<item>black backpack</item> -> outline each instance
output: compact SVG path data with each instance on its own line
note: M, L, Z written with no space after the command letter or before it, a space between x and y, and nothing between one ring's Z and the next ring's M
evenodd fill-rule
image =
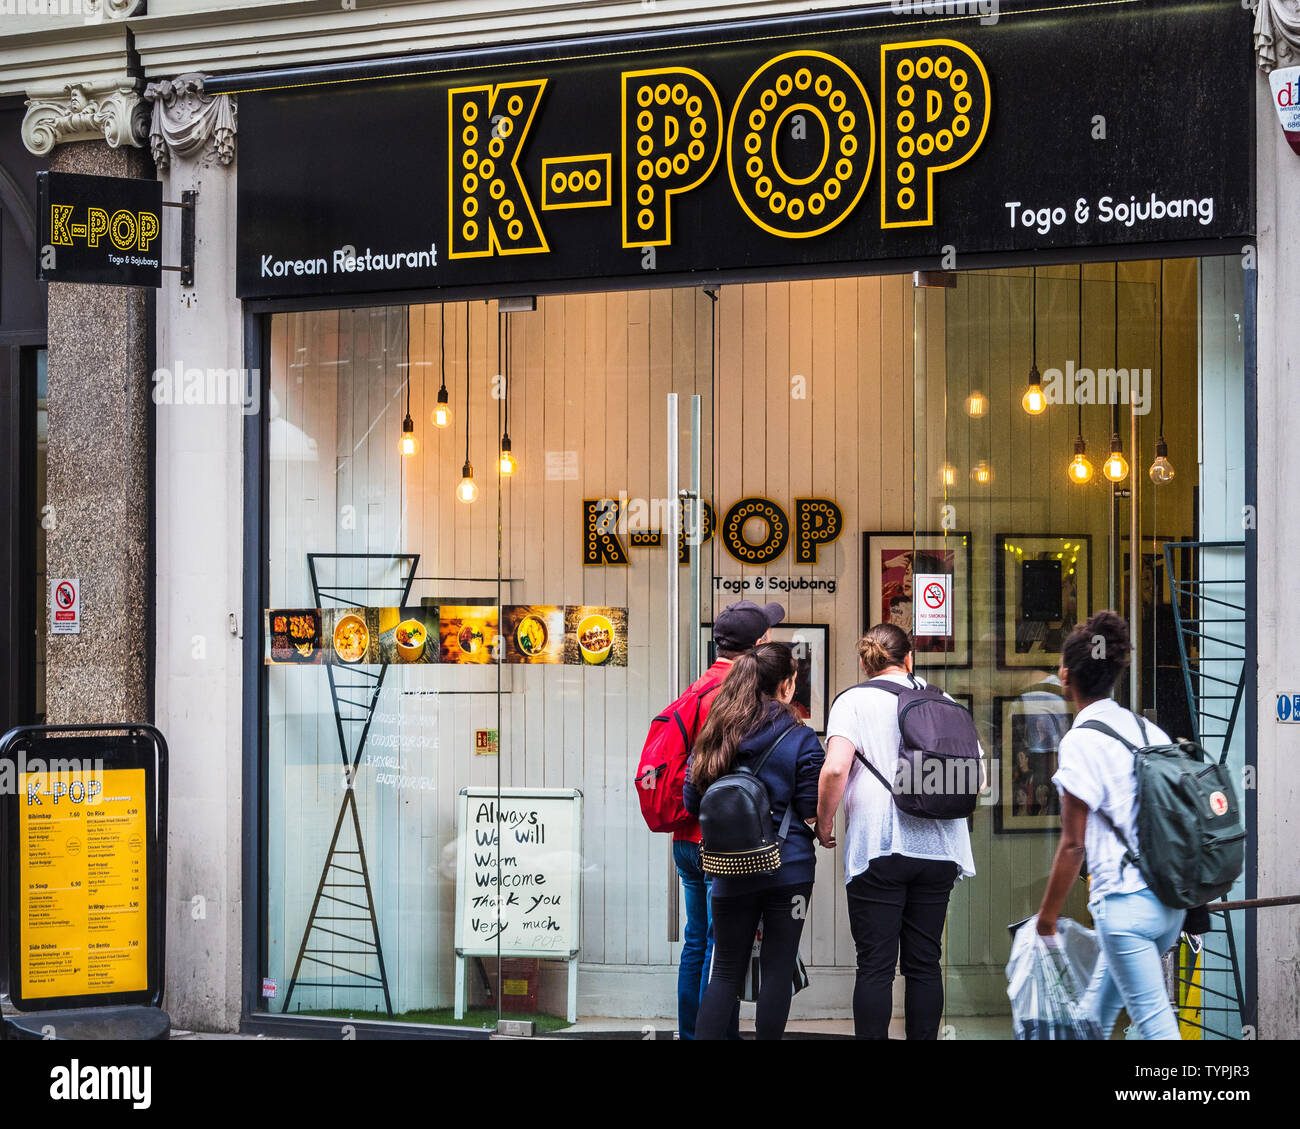
M1191 909L1226 895L1244 867L1245 834L1228 767L1208 759L1202 747L1188 739L1165 745L1148 745L1145 722L1135 714L1145 745L1139 748L1100 721L1086 721L1079 727L1098 731L1121 743L1133 755L1136 780L1136 851L1104 810L1097 810L1126 849L1121 868L1134 863L1156 898L1171 908Z
M891 782L857 749L854 754L891 793L900 812L926 819L946 820L970 817L975 811L981 784L979 739L971 713L934 686L921 686L912 678L912 686L901 686L885 679L867 680L856 688L876 688L897 696L900 743L895 781Z
M787 837L793 809L793 799L787 807L779 830L774 838L770 795L757 774L781 742L802 723L794 722L783 730L759 757L718 778L708 787L700 801L698 818L701 832L701 866L706 873L725 876L740 876L775 871L780 867L780 844Z

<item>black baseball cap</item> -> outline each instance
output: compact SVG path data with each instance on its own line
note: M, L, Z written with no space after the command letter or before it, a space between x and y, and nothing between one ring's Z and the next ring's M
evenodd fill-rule
M713 638L719 650L734 653L742 652L753 648L769 628L782 622L787 614L784 607L776 602L761 606L751 601L743 600L729 606L717 614L713 627Z

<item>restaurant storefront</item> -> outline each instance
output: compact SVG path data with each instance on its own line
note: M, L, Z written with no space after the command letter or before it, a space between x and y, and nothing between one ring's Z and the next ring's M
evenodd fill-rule
M1227 5L1176 3L1039 9L926 23L877 11L810 18L208 80L241 101L235 284L255 405L244 424L244 1023L373 1019L481 1032L501 1018L671 1033L682 912L667 839L645 830L631 779L649 718L708 663L713 614L740 597L780 600L802 666L797 702L820 733L833 694L858 680L855 644L864 627L888 618L914 632L919 669L971 708L994 771L971 830L978 875L955 891L944 944L948 1036L1007 1037L1007 925L1035 912L1057 840L1061 813L1050 779L1069 714L1055 677L1063 636L1092 612L1113 606L1129 619L1138 647L1122 698L1250 774L1254 761L1252 564L1242 518L1253 497L1255 265L1241 254L1255 223L1248 16ZM854 962L839 852L823 852L802 945L812 978L791 1016L824 1031L849 1015ZM1238 922L1223 937L1234 958L1202 969L1200 984L1255 1006L1253 939ZM1150 71L1155 43L1178 44L1179 67ZM1065 912L1087 920L1082 885ZM1239 1038L1241 1015L1215 1030Z

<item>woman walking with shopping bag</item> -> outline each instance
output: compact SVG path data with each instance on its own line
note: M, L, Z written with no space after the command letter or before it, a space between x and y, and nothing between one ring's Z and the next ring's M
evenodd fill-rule
M1062 834L1037 918L1037 934L1053 938L1060 910L1086 856L1090 881L1089 902L1101 950L1082 1006L1097 1022L1101 1038L1108 1039L1122 1005L1144 1039L1177 1039L1181 1036L1165 986L1160 956L1177 942L1185 911L1165 905L1152 892L1137 865L1126 863L1127 843L1137 844L1138 799L1133 754L1123 741L1139 746L1169 744L1169 737L1153 723L1143 721L1112 699L1113 688L1129 663L1131 644L1126 622L1113 611L1102 611L1075 628L1065 643L1059 675L1065 694L1077 710L1072 729L1061 739L1055 784L1062 798ZM1090 726L1097 722L1120 739Z
M700 819L702 867L711 874L714 941L711 973L697 1019L696 1039L722 1039L741 990L758 926L763 927L755 1034L759 1040L781 1039L788 1017L800 937L811 897L815 871L815 843L809 824L815 816L823 751L814 731L803 723L792 708L797 667L789 646L768 642L737 658L716 696L696 742L684 790L685 808Z

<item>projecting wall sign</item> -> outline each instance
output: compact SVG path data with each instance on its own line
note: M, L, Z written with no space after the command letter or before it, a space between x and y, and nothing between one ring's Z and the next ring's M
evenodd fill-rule
M40 230L39 279L45 282L74 282L158 287L162 284L161 243L162 188L161 181L50 172L37 173L37 195Z
M958 256L1014 250L1246 236L1253 224L1250 14L1231 4L1136 0L1004 11L991 27L972 17L922 22L883 11L804 17L753 28L693 29L636 49L625 40L533 46L474 70L408 60L392 76L268 90L266 81L215 80L217 88L241 92L237 290L246 298L455 286L465 287L645 278L887 261L934 264L947 246ZM1153 51L1180 64L1152 69Z

